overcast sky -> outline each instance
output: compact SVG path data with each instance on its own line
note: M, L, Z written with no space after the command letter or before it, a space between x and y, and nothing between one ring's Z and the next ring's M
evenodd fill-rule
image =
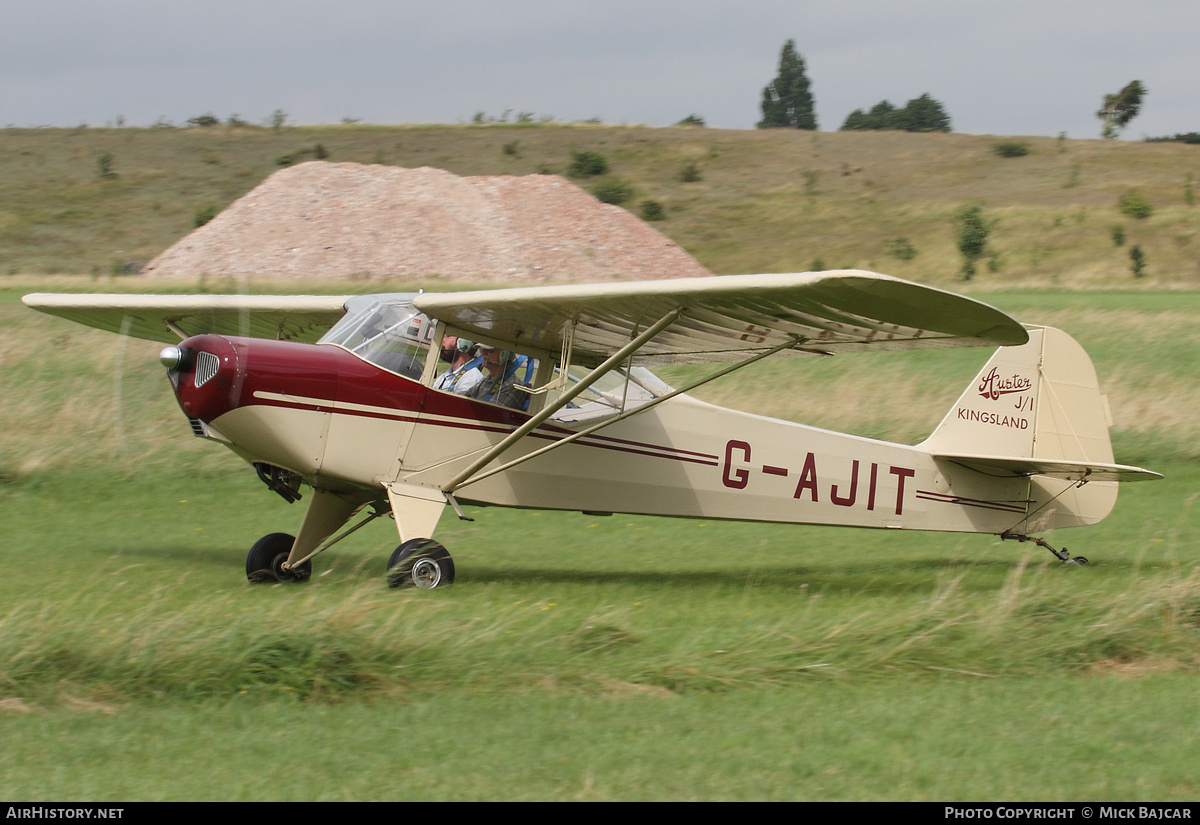
M379 124L468 122L476 112L526 111L564 121L599 118L606 122L669 125L694 112L713 127L749 129L760 119L761 89L775 76L783 41L793 38L807 65L821 130L836 130L851 111L886 99L899 106L925 92L944 104L956 133L1098 137L1101 98L1137 78L1149 89L1140 114L1126 130L1125 139L1200 131L1200 0L584 0L340 0L0 0L0 125L103 126L123 117L126 125L149 126L161 118L179 124L204 113L262 123L277 108L300 124L337 123L348 117Z

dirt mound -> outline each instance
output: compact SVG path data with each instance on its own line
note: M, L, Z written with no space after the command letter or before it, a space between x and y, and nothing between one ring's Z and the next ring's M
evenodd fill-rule
M548 175L460 177L432 167L415 169L315 161L281 170L150 262L143 272L160 276L291 277L308 279L445 277L460 280L535 282L674 278L712 274L672 241L620 207L604 204L561 177Z

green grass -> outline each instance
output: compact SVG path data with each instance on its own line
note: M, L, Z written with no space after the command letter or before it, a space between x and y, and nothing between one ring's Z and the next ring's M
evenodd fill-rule
M1099 526L1050 536L1093 561L1087 569L1062 565L1040 549L987 536L907 533L473 508L474 523L445 516L437 536L453 552L460 574L454 588L426 593L387 590L383 563L398 540L390 522L376 522L317 559L313 581L301 586L251 586L242 575L246 549L264 532L294 531L303 510L269 493L233 455L190 434L155 361L158 345L119 339L38 315L0 291L0 526L0 730L0 796L12 799L661 799L1190 800L1197 794L1192 732L1200 656L1200 539L1195 415L1195 293L1009 291L983 297L1024 320L1061 324L1092 352L1117 420L1116 457L1163 472L1165 480L1124 486L1114 514ZM710 389L733 405L890 437L924 436L986 358L983 350L773 362Z

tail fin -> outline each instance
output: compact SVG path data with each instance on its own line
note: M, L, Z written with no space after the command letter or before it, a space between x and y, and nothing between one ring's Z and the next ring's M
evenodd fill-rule
M971 383L922 447L936 454L973 454L1110 464L1114 459L1108 432L1108 413L1091 360L1079 344L1067 334L1051 327L1031 328L1029 342L1021 346L999 348Z
M1028 517L1015 530L1027 532L1093 523L1105 518L1116 501L1116 486L1111 481L1156 478L1158 474L1138 468L1114 464L1108 429L1108 409L1090 358L1075 340L1062 331L1047 327L1032 327L1028 344L1000 348L972 381L930 437L919 446L930 453L987 474L1032 478Z

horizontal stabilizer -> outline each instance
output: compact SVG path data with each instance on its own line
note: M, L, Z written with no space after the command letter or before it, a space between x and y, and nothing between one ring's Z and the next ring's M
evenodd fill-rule
M982 473L995 476L1025 477L1038 475L1073 481L1131 481L1161 479L1161 474L1141 468L1127 465L1066 460L959 454L935 454L933 458L952 461Z

